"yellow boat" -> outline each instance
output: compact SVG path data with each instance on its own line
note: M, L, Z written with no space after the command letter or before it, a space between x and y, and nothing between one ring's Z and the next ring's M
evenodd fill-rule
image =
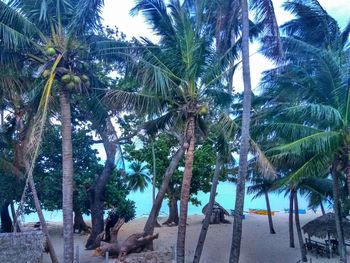
M257 209L249 209L249 213L261 215L268 215L268 211L267 210ZM274 216L275 214L275 212L273 211L271 211L271 215Z

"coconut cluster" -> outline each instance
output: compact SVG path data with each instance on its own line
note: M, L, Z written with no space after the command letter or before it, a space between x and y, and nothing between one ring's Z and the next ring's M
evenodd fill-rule
M68 90L72 90L76 88L77 87L81 86L82 82L86 87L90 86L90 84L89 77L86 75L82 75L80 76L72 74L66 74L61 77L61 81L65 86Z

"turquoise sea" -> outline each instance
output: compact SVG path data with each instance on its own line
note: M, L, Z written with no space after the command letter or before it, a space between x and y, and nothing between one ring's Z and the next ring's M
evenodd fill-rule
M147 216L152 207L152 188L150 187L143 192L131 192L128 197L131 200L135 201L136 207L136 216L138 217ZM233 209L235 202L235 184L228 182L220 182L218 186L216 200L220 204L227 209ZM276 211L283 211L283 209L289 207L289 201L288 197L284 197L284 193L279 194L277 193L269 193L270 198L271 208ZM258 198L253 200L251 195L246 195L244 208L246 211L250 208L259 209L266 209L265 197ZM200 200L202 204L201 206L195 206L189 203L188 213L189 215L200 214L203 206L209 201L209 193L198 192L197 199ZM59 211L44 211L45 218L49 221L62 221L62 211L58 210ZM38 221L37 213L33 213L24 217L25 222L34 222ZM160 216L165 216L169 213L166 199L161 206ZM307 209L307 199L299 196L299 209ZM90 220L90 216L84 216L85 220Z

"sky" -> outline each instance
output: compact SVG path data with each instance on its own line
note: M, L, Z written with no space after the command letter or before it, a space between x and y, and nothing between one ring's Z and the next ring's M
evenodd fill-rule
M105 6L103 14L104 24L112 27L117 26L121 32L125 33L128 38L144 36L153 40L156 40L141 14L133 17L129 15L129 12L135 4L135 0L105 0ZM341 28L344 28L350 18L350 0L318 0L327 11L333 17L338 21ZM251 47L251 74L253 91L257 91L261 75L262 72L273 67L272 63L256 52L258 48L258 44L253 44ZM292 17L289 13L283 10L282 6L283 0L272 0L275 8L278 24L280 25L291 19ZM243 85L241 69L239 69L234 76L234 87L236 91L243 91Z

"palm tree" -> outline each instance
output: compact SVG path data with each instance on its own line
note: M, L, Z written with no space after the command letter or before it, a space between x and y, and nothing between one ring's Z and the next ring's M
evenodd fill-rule
M263 196L265 197L266 204L268 215L268 220L270 232L271 234L275 234L276 233L273 226L272 216L269 198L268 193L272 189L274 182L273 180L261 177L262 176L254 176L251 181L252 181L252 185L247 188L247 193L250 194L254 194L253 199Z
M264 87L274 87L270 94L276 95L275 105L284 103L282 110L274 118L273 128L275 133L287 139L283 144L270 150L275 159L293 161L303 159L303 163L290 175L290 181L297 181L308 176L316 176L327 174L336 161L341 170L332 172L343 172L347 174L348 182L350 177L347 161L343 161L348 157L349 141L349 103L350 98L348 70L350 66L348 60L349 50L345 48L348 41L349 31L341 32L337 23L316 1L305 3L298 1L289 1L284 5L295 14L296 18L282 27L288 35L283 41L285 52L285 63L278 68L269 72L264 80L270 80ZM340 244L342 262L346 262L346 251L344 245ZM325 25L316 29L308 27L315 23ZM288 103L286 103L285 97L288 93ZM335 204L339 203L335 199Z
M243 74L244 90L242 123L239 159L239 175L236 190L236 194L235 209L231 249L229 263L238 263L239 261L241 241L242 231L242 220L244 204L245 188L245 183L247 175L247 158L249 149L250 131L250 122L251 100L252 94L250 73L249 50L249 17L248 0L241 0L241 12L242 16L241 20L242 26L242 56ZM263 1L257 0L254 5L259 9L261 17L265 17L267 13L270 17L270 21L264 21L266 25L271 21L270 25L272 29L272 35L277 37L279 36L277 23L274 14L272 1Z
M130 166L130 170L131 170L128 174L128 183L129 187L132 191L136 191L139 190L142 192L148 187L148 183L151 182L146 166L139 162L133 162Z
M175 1L167 6L162 1L150 0L138 1L134 11L141 11L147 18L149 23L160 39L159 44L155 45L148 40L137 43L138 53L134 58L128 54L124 54L137 63L139 82L142 88L139 93L131 93L116 91L110 94L110 100L117 106L122 103L133 110L138 106L148 113L148 117L161 116L148 122L145 128L153 126L159 129L169 126L176 126L181 128L184 142L180 145L181 151L186 151L185 166L183 177L180 206L180 215L177 245L177 262L185 262L185 243L187 212L190 186L192 174L193 160L197 134L205 133L204 119L209 109L209 95L223 94L217 89L211 93L220 83L222 76L222 65L226 57L216 58L211 47L212 42L212 28L202 19L203 13L199 10L191 13L186 3L181 4ZM157 210L152 212L156 214Z
M80 90L89 86L88 79L83 77L84 71L78 61L88 54L82 45L87 43L87 37L98 26L100 19L100 13L103 1L53 1L40 3L29 0L15 0L7 4L0 2L3 8L1 17L6 18L1 21L2 30L6 36L3 40L6 47L14 50L28 45L33 48L26 54L39 68L36 74L48 77L44 90L42 100L33 127L32 137L27 150L31 164L27 165L30 179L38 151L44 125L46 120L48 103L53 87L58 86L61 110L62 138L63 180L63 210L64 232L64 262L73 262L74 249L73 242L73 169L71 134L71 121L70 96L74 89Z

